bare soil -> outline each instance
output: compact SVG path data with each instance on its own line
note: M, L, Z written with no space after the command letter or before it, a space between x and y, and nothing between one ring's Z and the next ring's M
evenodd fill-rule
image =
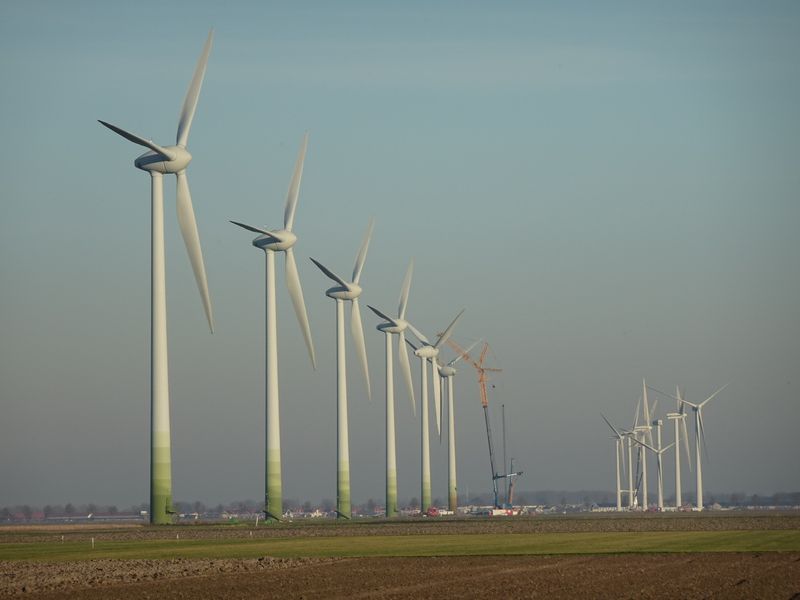
M279 598L294 599L368 598L389 599L538 598L607 598L670 599L718 598L723 599L800 598L800 553L708 553L700 554L668 554L576 556L306 559L188 560L151 561L137 560L102 560L61 563L0 562L0 579L9 584L0 588L0 595L46 599L64 598L111 599Z

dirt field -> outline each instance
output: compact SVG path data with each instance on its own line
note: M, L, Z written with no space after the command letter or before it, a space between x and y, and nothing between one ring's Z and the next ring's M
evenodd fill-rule
M15 564L17 585L5 588L2 594L44 599L67 598L107 599L284 598L322 599L337 598L422 599L490 598L684 598L752 599L757 598L800 598L800 553L773 553L753 554L724 553L716 554L625 555L557 557L361 558L355 559L267 559L212 561L181 560L165 561L86 561L81 563ZM0 565L3 575L13 565ZM29 582L24 591L20 584Z
M148 598L326 598L429 598L434 599L499 597L506 598L776 598L800 600L800 551L751 552L534 556L488 556L357 558L179 558L156 560L101 559L49 562L26 560L0 561L0 597L119 599ZM253 531L255 537L404 536L439 534L492 534L597 532L800 530L800 516L767 514L705 515L613 515L507 519L490 519L347 523L300 523L254 528L247 526L184 526L164 527L84 525L0 528L0 545L51 543L64 536L66 540L104 539L137 544L151 540L174 538L179 531L181 539L229 540Z

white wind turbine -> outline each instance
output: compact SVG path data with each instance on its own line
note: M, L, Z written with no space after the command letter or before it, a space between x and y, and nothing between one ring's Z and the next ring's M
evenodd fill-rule
M679 387L676 386L676 392L677 412L667 413L667 418L674 422L675 469L675 505L676 509L680 509L682 505L681 470L680 450L681 430L683 430L683 438L684 446L690 471L691 471L690 451L688 444L688 435L686 421L685 405L681 399L682 395Z
M386 502L385 513L387 517L393 517L398 515L397 494L396 445L392 343L392 335L396 334L398 338L398 350L401 367L411 403L412 410L415 414L415 404L410 366L406 344L405 333L408 323L405 318L413 268L413 259L409 264L401 289L398 312L398 316L394 318L388 316L372 306L367 305L376 315L385 322L378 324L377 329L385 334L386 364Z
M408 342L415 349L415 355L420 359L421 371L421 500L421 511L423 515L431 506L430 453L428 395L427 390L427 370L426 363L430 361L434 379L434 390L438 383L438 368L434 361L437 356L443 343L451 336L454 326L464 312L463 308L456 316L447 328L438 338L435 344L431 344L425 336L410 323L408 324L409 328L422 345L417 347Z
M442 365L437 356L434 360L436 361L438 370L443 386L447 390L448 416L448 510L455 512L457 509L457 483L456 460L454 403L453 378L457 372L454 366L463 356L460 352L458 355L446 364ZM468 354L480 341L475 341L463 354Z
M696 487L696 505L695 509L698 511L703 511L703 488L702 475L701 452L701 440L705 447L705 439L703 422L702 417L702 409L706 404L727 387L730 383L726 383L703 401L699 403L693 403L680 397L675 397L670 394L660 393L677 400L682 403L691 407L695 414L695 429Z
M615 428L604 415L600 414L603 419L613 431L615 443L615 470L616 492L616 507L617 511L622 511L622 499L621 476L620 462L622 462L622 470L625 471L624 445L624 441L627 436Z
M658 446L654 447L637 439L634 441L645 449L648 449L657 455L657 477L658 499L658 507L661 512L664 508L663 497L663 480L662 457L663 453L673 446L674 442L663 448L661 448L661 443L660 426L658 429Z
M128 140L150 149L134 161L136 167L149 173L151 177L151 454L150 523L165 524L171 522L172 506L171 455L166 308L166 291L163 202L163 174L175 174L177 178L176 200L178 220L202 299L205 313L212 333L214 326L211 304L197 227L186 173L186 169L192 158L186 147L202 84L213 39L213 29L209 34L196 67L180 113L175 145L162 146L103 121L98 122Z
M339 517L349 519L351 515L348 416L344 322L344 301L350 301L352 306L351 313L351 334L355 343L367 389L367 396L371 399L370 383L365 343L358 299L363 291L359 283L373 229L374 221L370 220L367 231L356 259L351 282L346 281L313 258L310 259L327 276L339 285L326 290L326 295L335 300L336 308L337 366L337 512Z
M293 250L297 237L293 231L293 227L309 134L305 134L287 195L284 213L284 228L277 230L261 228L234 221L232 223L250 231L261 234L253 240L252 245L264 251L266 266L266 387L266 445L265 468L265 497L263 510L268 517L278 520L282 514L282 483L278 371L277 326L275 277L275 252L283 252L285 256L286 283L305 341L313 367L316 368L315 356L305 304Z

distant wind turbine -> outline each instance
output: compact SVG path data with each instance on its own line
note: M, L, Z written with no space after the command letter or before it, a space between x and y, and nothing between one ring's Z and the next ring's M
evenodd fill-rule
M436 359L438 370L440 376L444 387L447 391L448 421L448 510L455 512L458 506L457 497L457 481L456 458L455 435L454 396L453 386L454 384L454 377L457 372L454 366L463 356L459 354L446 364L442 365L437 357ZM465 352L466 355L477 345L478 341L475 341Z
M624 441L626 436L613 426L605 416L601 414L601 416L614 433L613 439L615 440L615 458L616 504L617 511L622 511L622 499L621 476L620 462L622 462L622 469L625 470L624 448L623 450Z
M431 361L431 368L438 374L437 365L433 362L437 356L442 345L451 335L455 325L463 313L463 308L456 316L447 328L438 338L435 344L431 344L425 336L409 322L409 328L421 344L418 348L410 342L409 343L415 350L415 355L420 359L421 371L421 500L421 510L423 514L430 508L431 504L430 452L428 394L427 389L427 362ZM438 385L435 379L433 385Z
M302 330L313 368L316 368L315 356L308 318L293 250L297 237L293 231L293 227L308 140L308 133L303 140L287 195L284 213L284 229L270 230L234 221L230 222L249 231L261 234L252 241L253 246L264 251L266 266L266 374L266 439L264 512L268 518L279 520L282 514L282 485L278 370L277 323L275 277L275 252L283 252L285 256L286 284L299 323Z
M399 303L398 314L396 318L390 317L372 306L368 306L383 322L378 325L377 329L385 334L386 362L386 500L385 513L387 517L398 516L397 493L396 444L392 343L392 335L398 335L398 352L401 366L411 402L412 412L416 413L410 365L404 332L409 325L405 318L413 268L413 259L409 264L402 286Z
M324 274L338 284L326 291L326 295L335 300L336 308L337 370L337 513L339 518L351 519L350 474L347 391L344 322L344 301L350 301L352 306L351 313L351 334L354 340L365 380L368 398L371 398L369 375L365 343L358 299L362 292L359 282L365 261L374 223L370 220L367 231L356 259L352 277L352 281L348 282L313 258L310 259Z
M214 322L206 275L186 171L192 156L186 148L213 41L213 29L209 34L197 64L180 113L175 146L162 146L101 120L101 124L129 141L150 149L135 160L136 167L149 173L151 177L151 440L150 523L155 524L169 524L174 510L172 502L171 453L168 364L163 192L163 174L175 174L177 179L176 205L179 225L195 276L210 329L213 334Z

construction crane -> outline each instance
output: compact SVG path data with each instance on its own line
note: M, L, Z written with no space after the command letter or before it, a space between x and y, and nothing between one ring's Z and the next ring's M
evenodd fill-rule
M495 465L494 449L492 439L491 426L488 409L488 398L486 385L488 378L487 373L492 373L501 372L503 369L485 367L483 366L489 347L485 341L479 358L476 362L464 349L451 339L448 339L447 342L453 350L474 367L478 373L478 381L480 392L481 404L484 412L492 477L494 500L494 508L500 508L498 500L498 479L508 478L508 474L498 474Z

